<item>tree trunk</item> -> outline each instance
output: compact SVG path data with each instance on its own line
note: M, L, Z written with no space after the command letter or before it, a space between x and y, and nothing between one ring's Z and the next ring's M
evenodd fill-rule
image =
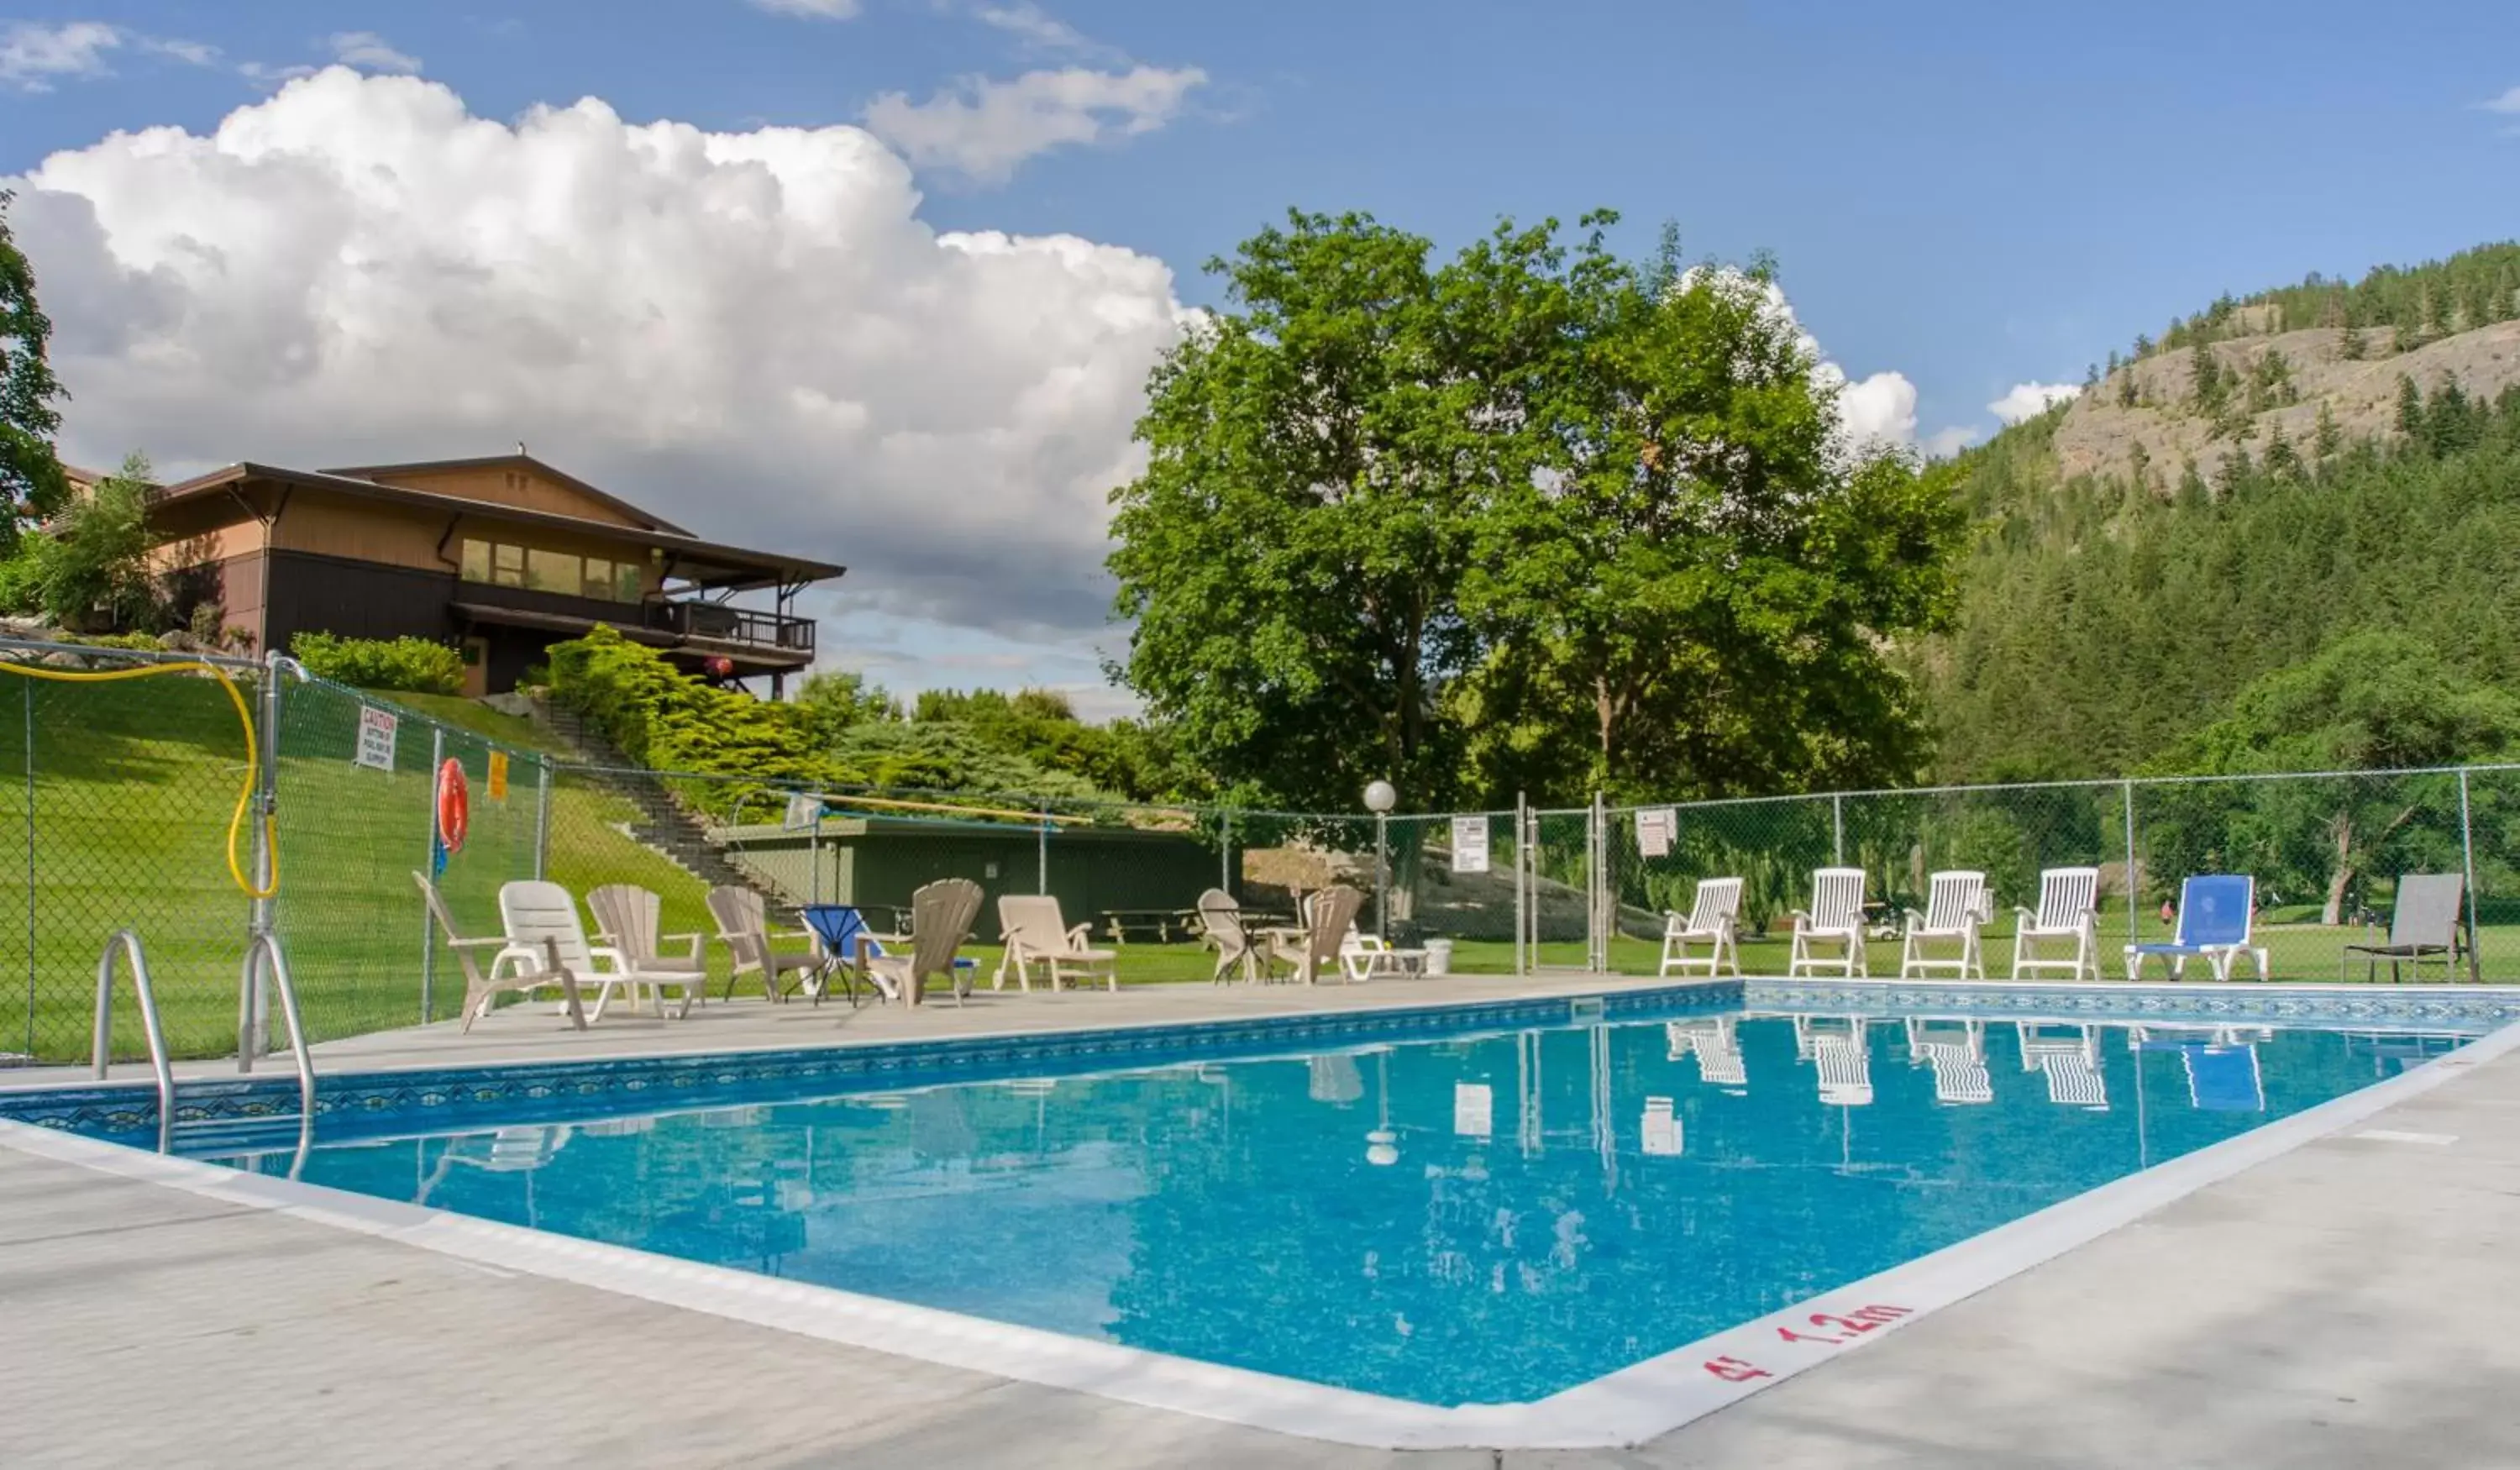
M2355 868L2351 856L2353 828L2350 814L2340 811L2330 821L2335 855L2320 921L2330 927L2343 922L2343 904Z

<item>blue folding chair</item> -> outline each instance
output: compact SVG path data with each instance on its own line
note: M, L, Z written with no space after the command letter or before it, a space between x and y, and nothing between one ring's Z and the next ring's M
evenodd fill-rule
M2132 944L2124 947L2128 980L2139 980L2144 959L2157 956L2167 959L2172 979L2182 979L2185 960L2201 957L2212 966L2217 981L2228 981L2237 958L2245 954L2252 959L2261 982L2269 977L2268 950L2251 944L2254 907L2254 878L2248 875L2211 874L2188 876L2182 883L2175 939L2168 943Z
M824 959L811 993L817 1007L834 975L839 978L854 1009L860 1003L855 987L859 977L856 947L861 936L865 937L870 958L880 957L886 953L857 908L833 903L801 906L799 915L815 935L823 950Z

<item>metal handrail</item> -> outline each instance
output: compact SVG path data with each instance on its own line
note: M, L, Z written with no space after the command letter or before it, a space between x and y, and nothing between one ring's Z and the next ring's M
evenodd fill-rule
M279 990L283 1012L287 1022L299 1082L304 1131L310 1131L315 1111L316 1084L298 1002L291 973L277 935L265 930L250 937L241 972L241 987L249 995L256 982L256 961L266 955ZM240 1049L239 1072L251 1072L251 1047Z
M174 1115L175 1086L142 944L135 930L125 926L109 937L98 961L92 1058L93 1076L100 1081L109 1078L110 1067L112 984L117 948L129 960L151 1055L159 1102L159 1152L169 1151Z

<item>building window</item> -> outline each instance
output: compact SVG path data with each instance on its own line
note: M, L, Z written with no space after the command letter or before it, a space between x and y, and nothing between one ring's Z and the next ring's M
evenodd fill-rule
M575 555L529 548L525 554L524 584L528 589L573 596L583 596L583 559Z
M461 578L466 581L479 583L491 582L491 546L487 542L468 539L463 543Z
M498 545L493 547L493 574L491 580L496 585L516 587L524 585L525 555L523 549L505 545Z
M590 557L584 559L582 595L591 599L609 600L612 595L612 564L608 559Z
M614 564L614 600L625 602L637 602L641 601L645 590L641 570L634 563L620 562Z

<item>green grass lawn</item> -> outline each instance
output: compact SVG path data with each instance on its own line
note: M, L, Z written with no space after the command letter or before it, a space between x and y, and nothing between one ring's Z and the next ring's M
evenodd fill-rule
M22 710L0 724L0 842L14 856L0 865L0 1047L46 1064L86 1060L97 954L109 932L130 924L144 937L171 1047L180 1056L225 1055L235 1047L238 975L250 911L226 872L225 829L244 771L242 734L224 692L206 679L170 677L107 685L0 685ZM319 687L290 687L280 761L281 924L312 1034L322 1040L420 1022L425 913L410 874L429 862L430 733L416 721L402 729L391 774L353 766L359 702ZM661 894L666 930L710 932L702 883L623 833L634 813L625 801L564 778L553 789L548 875L578 894L605 882L638 883ZM519 757L504 800L487 794L485 745L458 735L448 744L472 776L472 839L440 880L456 918L471 934L496 933L498 886L532 873L539 790L536 765ZM2363 932L2282 922L2261 930L2280 980L2335 980L2339 948ZM1213 967L1201 946L1130 944L1119 955L1124 984L1203 983ZM544 742L531 726L466 699L391 696L461 730L530 751ZM1453 967L1462 973L1509 973L1509 943L1462 942ZM2485 929L2488 975L2520 969L2520 925ZM146 1056L128 986L117 992L113 1050L119 1059ZM1654 973L1659 945L1623 936L1612 945L1612 968L1629 976ZM1752 973L1781 974L1787 950L1781 937L1745 941L1741 962ZM440 953L430 1017L451 1015L463 992L460 969ZM2122 912L2101 920L2103 973L2121 973ZM2008 972L2009 915L1986 939L1990 974ZM1898 944L1876 942L1868 950L1873 975L1896 975ZM1544 965L1581 965L1583 944L1543 944ZM999 960L994 947L974 947L984 976ZM2144 915L2143 938L2165 937L2157 916ZM725 955L711 943L710 963L722 978Z

